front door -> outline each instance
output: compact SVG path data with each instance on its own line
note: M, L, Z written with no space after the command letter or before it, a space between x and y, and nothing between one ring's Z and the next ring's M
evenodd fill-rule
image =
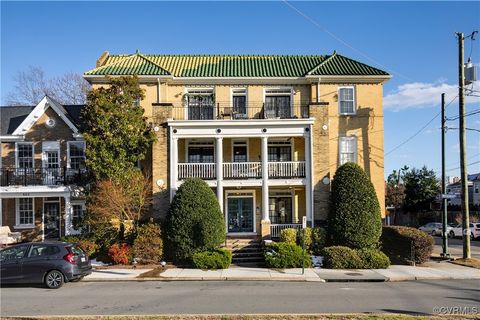
M254 232L254 218L253 220L254 210L253 197L228 197L227 203L228 217L228 232Z
M44 233L45 239L58 239L60 236L60 203L58 198L54 200L44 200Z

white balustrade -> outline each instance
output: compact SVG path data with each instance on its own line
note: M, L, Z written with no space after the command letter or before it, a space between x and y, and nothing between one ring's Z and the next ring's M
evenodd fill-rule
M257 178L261 178L261 162L237 162L233 163L223 163L223 173L224 179L240 179Z
M287 162L268 162L269 170L269 178L292 178L305 177L305 161L291 161Z
M179 163L178 166L178 178L183 179L195 177L208 180L209 179L216 179L216 171L215 173L216 163Z
M288 228L292 228L297 229L297 231L301 230L302 226L302 224L271 224L270 226L271 232L271 234L270 232L272 238L279 238L280 236L281 231Z

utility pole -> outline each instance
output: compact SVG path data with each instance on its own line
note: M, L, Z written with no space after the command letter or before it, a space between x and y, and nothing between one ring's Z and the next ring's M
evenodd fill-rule
M462 214L463 256L464 259L471 258L470 238L469 219L468 183L468 179L466 157L466 140L465 117L464 88L465 79L464 70L464 34L461 32L457 32L456 35L458 39L459 55L459 66L458 64L459 72L459 128L460 150L461 183L461 202Z
M441 186L442 190L443 209L442 214L442 256L445 258L449 257L448 246L447 228L448 218L448 201L446 197L446 179L445 156L445 124L446 120L445 115L445 93L441 93L441 133L442 131L441 139L442 147L441 145L442 167L442 182Z

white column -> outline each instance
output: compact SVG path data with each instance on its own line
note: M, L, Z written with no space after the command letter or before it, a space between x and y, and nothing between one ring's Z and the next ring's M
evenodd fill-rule
M172 201L175 194L176 193L178 177L178 138L174 137L172 137L173 132L171 130L170 141L170 202Z
M261 148L262 172L262 221L270 222L269 217L268 202L269 198L268 173L269 175L268 164L268 137L262 137Z
M224 212L224 207L223 202L224 204L223 189L223 138L221 137L217 137L216 140L216 146L215 150L216 154L216 166L217 192L217 197L220 208L222 213Z
M311 126L309 126L309 130L305 134L305 162L306 184L305 188L306 194L306 215L308 223L313 227L313 192L312 183L313 177L312 157L312 153Z
M72 227L72 209L70 193L64 197L65 203L65 235L70 235ZM60 229L60 237L61 235L61 227ZM60 220L60 224L61 226L61 222Z

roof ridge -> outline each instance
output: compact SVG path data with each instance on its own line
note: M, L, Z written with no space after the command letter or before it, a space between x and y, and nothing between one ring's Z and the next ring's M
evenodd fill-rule
M311 75L313 73L328 62L332 59L337 55L336 51L334 51L332 55L331 55L319 64L313 68L313 69L306 73L308 74L305 75Z
M320 55L298 54L148 54L136 53L134 54L111 54L110 57L130 57L134 55L138 54L146 58L152 56L175 57L306 57L313 58L324 57L328 55Z

